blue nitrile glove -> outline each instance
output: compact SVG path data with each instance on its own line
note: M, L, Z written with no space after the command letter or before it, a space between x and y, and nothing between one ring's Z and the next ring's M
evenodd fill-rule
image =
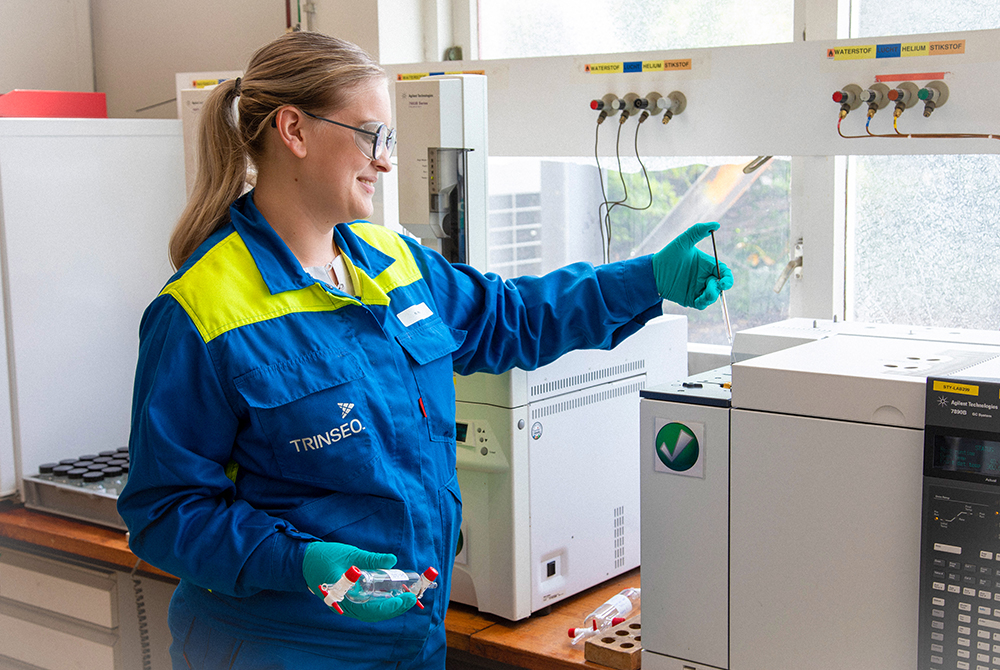
M658 291L662 297L686 307L693 307L700 310L706 308L717 300L721 291L730 289L734 283L732 273L726 265L720 262L721 280L718 276L714 257L699 250L695 245L720 227L717 222L694 224L662 249L652 255L652 265Z
M318 588L320 584L337 582L352 565L364 570L369 569L387 569L394 566L397 559L393 554L370 553L346 544L326 542L312 542L306 549L302 568L305 581L309 589L322 599L322 594ZM345 614L365 622L377 622L400 615L415 604L416 596L410 592L387 599L374 599L364 603L354 603L345 598L339 603Z

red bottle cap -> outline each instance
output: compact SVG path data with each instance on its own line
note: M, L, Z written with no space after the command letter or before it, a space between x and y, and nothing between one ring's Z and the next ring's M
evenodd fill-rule
M360 569L355 566L351 566L344 574L347 579L352 582L357 582L361 575Z
M423 574L424 577L431 581L433 581L437 577L439 573L436 569L432 567L428 567Z

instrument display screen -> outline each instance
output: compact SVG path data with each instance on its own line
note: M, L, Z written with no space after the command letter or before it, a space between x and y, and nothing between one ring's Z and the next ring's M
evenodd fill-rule
M992 476L1000 476L1000 442L978 438L939 434L934 436L932 469L942 471Z

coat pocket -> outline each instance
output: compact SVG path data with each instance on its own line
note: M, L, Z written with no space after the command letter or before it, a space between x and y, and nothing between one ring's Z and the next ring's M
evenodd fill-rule
M426 416L429 438L434 441L455 442L455 392L453 378L453 362L452 355L464 343L465 333L450 327L437 318L411 326L396 336L397 341L407 353Z
M328 486L349 482L370 471L380 453L375 430L371 429L385 412L377 398L377 388L369 382L362 363L353 352L343 349L327 349L252 370L234 379L236 388L250 408L251 419L270 442L280 474L287 479Z

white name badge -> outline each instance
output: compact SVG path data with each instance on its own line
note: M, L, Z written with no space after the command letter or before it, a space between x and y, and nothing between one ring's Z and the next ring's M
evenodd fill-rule
M404 326L408 327L415 323L432 316L433 313L425 303L421 302L408 308L397 314L397 316Z

